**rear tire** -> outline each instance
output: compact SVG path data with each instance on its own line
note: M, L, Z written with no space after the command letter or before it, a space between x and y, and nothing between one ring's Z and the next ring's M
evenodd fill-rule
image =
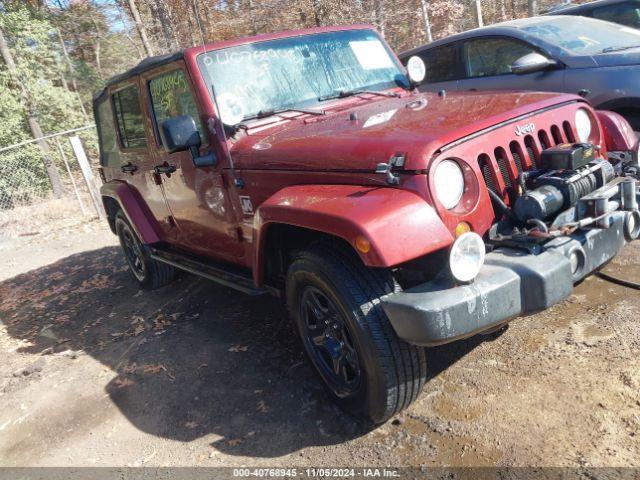
M156 289L168 284L174 279L176 273L173 266L154 260L150 255L150 249L139 241L138 237L123 213L120 209L115 216L115 227L130 273L137 282L145 289Z
M397 337L380 304L379 297L400 290L389 271L365 267L356 255L333 244L319 243L296 255L288 269L286 289L288 307L299 332L306 353L327 390L337 404L350 414L377 424L385 422L395 414L409 406L418 396L427 378L425 349L408 344Z

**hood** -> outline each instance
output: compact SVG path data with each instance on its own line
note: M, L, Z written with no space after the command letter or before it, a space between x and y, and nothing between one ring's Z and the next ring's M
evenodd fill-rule
M640 46L632 49L602 54L594 55L593 59L599 67L625 66L636 65L640 65Z
M392 155L399 153L405 154L405 170L425 170L431 158L443 146L479 131L544 108L578 99L575 95L531 92L492 92L488 93L429 94L407 94L399 98L364 99L353 97L333 105L325 116L296 115L293 119L265 119L272 123L257 122L232 145L231 152L236 168L296 170L372 171L378 163L387 162Z

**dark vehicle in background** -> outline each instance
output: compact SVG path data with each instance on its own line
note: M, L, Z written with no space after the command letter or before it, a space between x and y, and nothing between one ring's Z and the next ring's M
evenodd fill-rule
M588 17L620 24L634 28L640 28L640 0L598 0L589 3L578 5L571 4L563 5L559 5L549 10L545 15L571 15Z
M640 130L640 30L584 17L542 16L511 21L465 32L401 53L400 58L405 65L410 56L418 55L425 63L427 71L425 79L419 87L420 91L441 91L528 90L576 93L584 96L597 108L616 112L625 117L636 131Z

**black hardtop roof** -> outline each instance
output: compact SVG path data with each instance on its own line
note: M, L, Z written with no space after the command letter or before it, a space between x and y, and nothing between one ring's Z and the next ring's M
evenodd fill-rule
M184 58L184 51L182 50L170 54L155 56L146 58L141 61L134 67L122 73L112 77L106 81L104 88L95 94L94 99L101 97L109 86L120 83L127 80L132 77L152 69L172 62Z

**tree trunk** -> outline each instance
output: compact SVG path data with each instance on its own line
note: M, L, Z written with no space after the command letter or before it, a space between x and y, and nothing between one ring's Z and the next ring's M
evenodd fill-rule
M535 16L539 13L538 12L537 0L528 0L528 15L531 16Z
M425 33L427 40L429 43L433 41L432 33L430 23L429 14L428 16L427 0L421 0L421 6L423 18Z
M249 0L248 3L249 15L252 33L253 35L257 35L258 34L258 30L256 24L254 9L253 0ZM303 14L304 14L301 9L301 18ZM304 22L303 18L300 19Z
M483 18L482 13L481 0L475 0L475 7L478 27L483 27Z
M385 32L385 17L384 4L384 0L374 0L374 16L375 20L374 22L377 28L384 38Z
M127 24L124 18L123 12L120 4L116 2L116 6L119 18L123 26L123 31L125 35L129 41L134 47L138 53L139 58L142 60L144 56L139 46L134 40L131 36L127 27Z
M147 36L146 30L143 23L142 23L140 15L135 3L135 0L128 0L128 2L132 15L135 24L140 36L141 40L147 56L153 56L153 50Z
M74 91L77 96L78 101L84 117L87 122L89 120L88 115L82 100L77 84L75 76L75 68L69 57L64 41L61 34L60 30L56 28L56 30L64 57L68 67L68 70L71 75L71 83Z
M33 137L36 141L42 153L44 163L51 185L53 193L56 198L62 197L63 193L63 189L59 175L55 165L50 155L49 149L46 140L42 139L43 134L36 116L36 110L26 86L26 84L20 76L18 72L11 52L6 42L3 30L0 27L0 53L8 68L12 81L19 86L22 99L26 107L29 126Z
M324 18L323 6L321 0L313 0L312 3L314 16L315 26L319 27L323 25L323 16Z

